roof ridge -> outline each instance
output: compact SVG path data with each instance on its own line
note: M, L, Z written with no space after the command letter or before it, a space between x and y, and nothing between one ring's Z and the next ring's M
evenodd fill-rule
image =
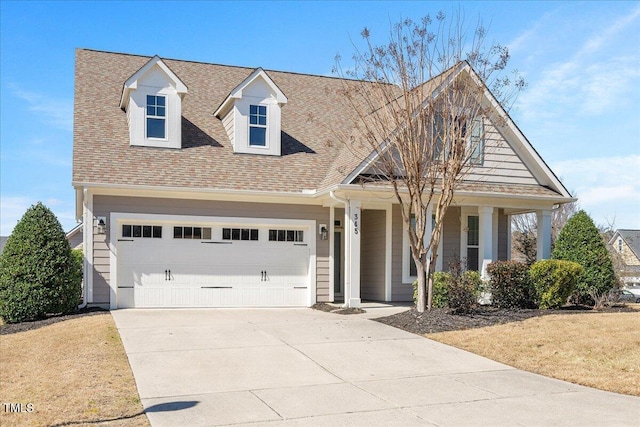
M75 48L78 50L100 53L112 54L117 55L134 57L147 58L151 59L155 56L157 56L163 60L197 64L218 66L239 69L247 69L252 71L260 68L266 72L270 72L303 76L314 77L346 81L363 82L369 82L366 80L345 78L345 77L332 76L284 70L268 69L261 66L250 66L232 65L214 62L209 62L165 57L158 54L150 55L135 54L123 52L110 51L106 50L87 48Z

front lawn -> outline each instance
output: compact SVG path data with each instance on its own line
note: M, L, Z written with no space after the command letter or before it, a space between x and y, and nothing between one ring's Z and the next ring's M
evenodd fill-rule
M0 393L2 404L0 408L0 426L18 426L105 425L150 426L141 404L130 367L117 330L110 314L105 312L70 319L29 330L8 334L9 328L28 328L43 324L38 322L3 326L4 330L0 338Z
M415 332L418 328L428 338L469 351L517 368L555 378L604 390L631 395L640 396L640 310L640 304L629 304L628 306L603 312L591 311L568 311L520 310L508 315L502 315L498 312L463 316L448 315L442 311L418 316L414 322L404 314L404 323L385 318L383 322ZM492 322L493 326L481 326Z

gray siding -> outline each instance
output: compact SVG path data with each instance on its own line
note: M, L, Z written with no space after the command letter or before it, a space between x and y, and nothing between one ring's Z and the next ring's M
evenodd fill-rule
M74 234L67 238L69 242L71 249L82 249L83 243L83 238L82 227L81 229L75 232Z
M503 261L507 261L509 252L510 249L508 245L508 235L509 229L508 225L509 216L504 214L504 209L500 209L498 215L498 260Z
M508 184L527 184L538 185L537 181L522 161L499 132L496 127L487 120L485 120L485 135L484 160L482 166L472 168L464 180L473 181L488 182Z
M403 229L402 216L399 205L393 205L392 216L392 301L413 301L413 289L412 284L402 284L402 253L403 249L402 245L403 241Z
M443 221L443 233L441 243L443 245L442 256L442 267L443 271L449 271L449 264L460 259L460 242L461 225L460 220L461 212L461 208L450 206L447 211Z
M362 215L361 256L361 299L383 301L385 297L385 226L386 212L379 210L363 210Z
M109 225L111 212L159 214L172 215L217 216L258 218L276 218L310 220L325 223L329 222L329 209L318 206L278 204L172 199L112 196L94 196L93 206L94 216L106 216ZM94 228L94 268L93 275L94 303L109 303L109 253L107 235L99 235ZM316 242L316 256L317 298L318 302L327 302L329 298L329 240L322 240L318 238Z

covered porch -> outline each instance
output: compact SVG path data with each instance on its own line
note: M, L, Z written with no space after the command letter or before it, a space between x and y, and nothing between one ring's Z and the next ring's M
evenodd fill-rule
M414 263L410 253L410 244L403 225L400 205L392 203L388 196L383 200L368 193L366 197L349 194L339 196L333 192L331 202L327 203L330 210L330 220L327 229L329 244L329 300L350 307L359 307L363 300L392 302L413 300L412 284L417 277ZM462 199L451 205L443 220L443 232L438 251L437 271L447 271L451 262L462 261L467 269L479 271L484 277L487 265L495 260L509 260L511 256L511 215L534 211L537 215L539 233L537 259L547 259L551 255L551 226L552 204L529 207L507 200L497 201ZM428 208L427 216L431 215L432 207ZM432 231L429 226L427 236Z

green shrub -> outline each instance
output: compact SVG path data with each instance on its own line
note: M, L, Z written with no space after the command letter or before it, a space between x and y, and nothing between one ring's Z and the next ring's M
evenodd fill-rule
M74 293L70 296L72 300L76 301L75 305L78 305L82 295L83 269L83 265L84 257L82 249L73 249L71 250L73 261L73 274L71 284L72 282L72 289Z
M498 261L489 264L487 267L487 272L490 278L490 290L492 298L492 304L500 308L535 308L535 290L532 285L529 275L529 266L525 263L513 261Z
M433 295L432 304L433 308L443 308L447 306L447 285L450 278L450 274L445 272L435 272L433 278ZM413 298L415 304L417 300L417 285L418 281L416 279L413 283Z
M616 285L616 279L611 258L603 239L589 215L581 210L571 217L561 231L556 241L552 255L552 259L571 261L576 262L582 266L584 270L575 287L575 302L583 304L593 304L594 300L591 295L604 295Z
M433 295L432 304L433 308L448 308L457 313L465 313L470 311L476 304L482 282L479 273L474 271L465 271L463 274L456 270L454 274L447 272L435 272L433 278ZM413 282L414 298L414 303L417 299L417 280Z
M7 324L42 318L49 313L64 313L74 311L78 306L81 287L69 244L60 224L54 214L40 202L29 208L18 223L9 237L0 257L0 315Z
M555 260L543 260L537 262L531 267L530 274L536 292L539 305L541 309L557 308L565 304L572 293L584 270L580 264L571 261Z
M482 285L482 281L479 273L475 271L465 271L462 273L456 271L452 271L451 278L449 285L447 294L448 302L448 307L455 313L468 313L477 305L480 289Z

